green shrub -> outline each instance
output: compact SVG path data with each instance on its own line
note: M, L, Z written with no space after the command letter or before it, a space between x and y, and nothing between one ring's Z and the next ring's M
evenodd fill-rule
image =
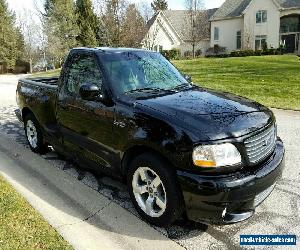
M202 55L202 51L203 50L199 49L195 51L195 55L196 57L200 57Z
M185 51L184 53L184 57L187 58L192 58L193 56L193 55L192 51Z
M181 53L179 49L173 49L169 50L163 50L161 53L163 56L169 60L177 60L181 57L180 56Z
M214 45L214 47L212 47L208 49L207 49L206 53L208 54L206 55L220 55L218 54L224 55L226 51L226 48L224 47L222 47L218 45Z
M213 55L209 54L204 56L207 58L227 58L231 56L228 54L221 54Z
M271 48L272 49L262 50L255 50L257 51L251 50L247 50L233 51L230 53L230 57L239 57L254 56L271 55L278 55L282 54L280 50L281 49L277 49Z

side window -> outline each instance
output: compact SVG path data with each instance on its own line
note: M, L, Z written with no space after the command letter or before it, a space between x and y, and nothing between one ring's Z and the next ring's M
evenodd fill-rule
M79 54L74 56L69 66L69 70L66 82L65 89L69 94L77 96L79 95L79 90L81 86L82 85L88 83L97 85L101 90L102 86L102 75L100 69L96 60L94 56L93 55L85 54Z
M241 49L242 45L242 40L241 31L237 31L237 48L238 50Z
M260 10L256 12L256 23L263 23L267 22L267 11L265 10Z
M217 41L219 40L219 27L214 27L214 40Z

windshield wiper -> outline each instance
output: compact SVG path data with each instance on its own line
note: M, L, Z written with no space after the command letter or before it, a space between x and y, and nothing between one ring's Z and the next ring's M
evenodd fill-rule
M181 84L171 89L174 90L179 90L184 88L184 89L188 87L192 87L191 86L190 84L183 83L185 84Z
M157 88L142 88L138 89L135 89L125 92L125 94L136 93L151 92L155 92L168 91L168 90Z

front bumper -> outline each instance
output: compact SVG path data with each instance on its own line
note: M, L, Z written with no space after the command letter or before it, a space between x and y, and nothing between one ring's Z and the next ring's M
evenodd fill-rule
M284 147L282 142L278 139L274 153L270 156L268 160L252 170L246 170L228 175L224 176L209 176L193 174L181 171L177 171L178 179L182 189L188 218L195 221L204 222L215 224L228 224L238 222L246 219L252 216L257 206L265 200L272 191L275 185L277 180L281 177L284 166Z

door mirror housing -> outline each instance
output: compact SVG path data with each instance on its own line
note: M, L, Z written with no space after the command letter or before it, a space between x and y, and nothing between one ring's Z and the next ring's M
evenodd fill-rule
M79 88L79 93L82 99L87 100L92 100L104 98L100 89L97 85L93 84L90 84L89 83L81 85L80 90Z

